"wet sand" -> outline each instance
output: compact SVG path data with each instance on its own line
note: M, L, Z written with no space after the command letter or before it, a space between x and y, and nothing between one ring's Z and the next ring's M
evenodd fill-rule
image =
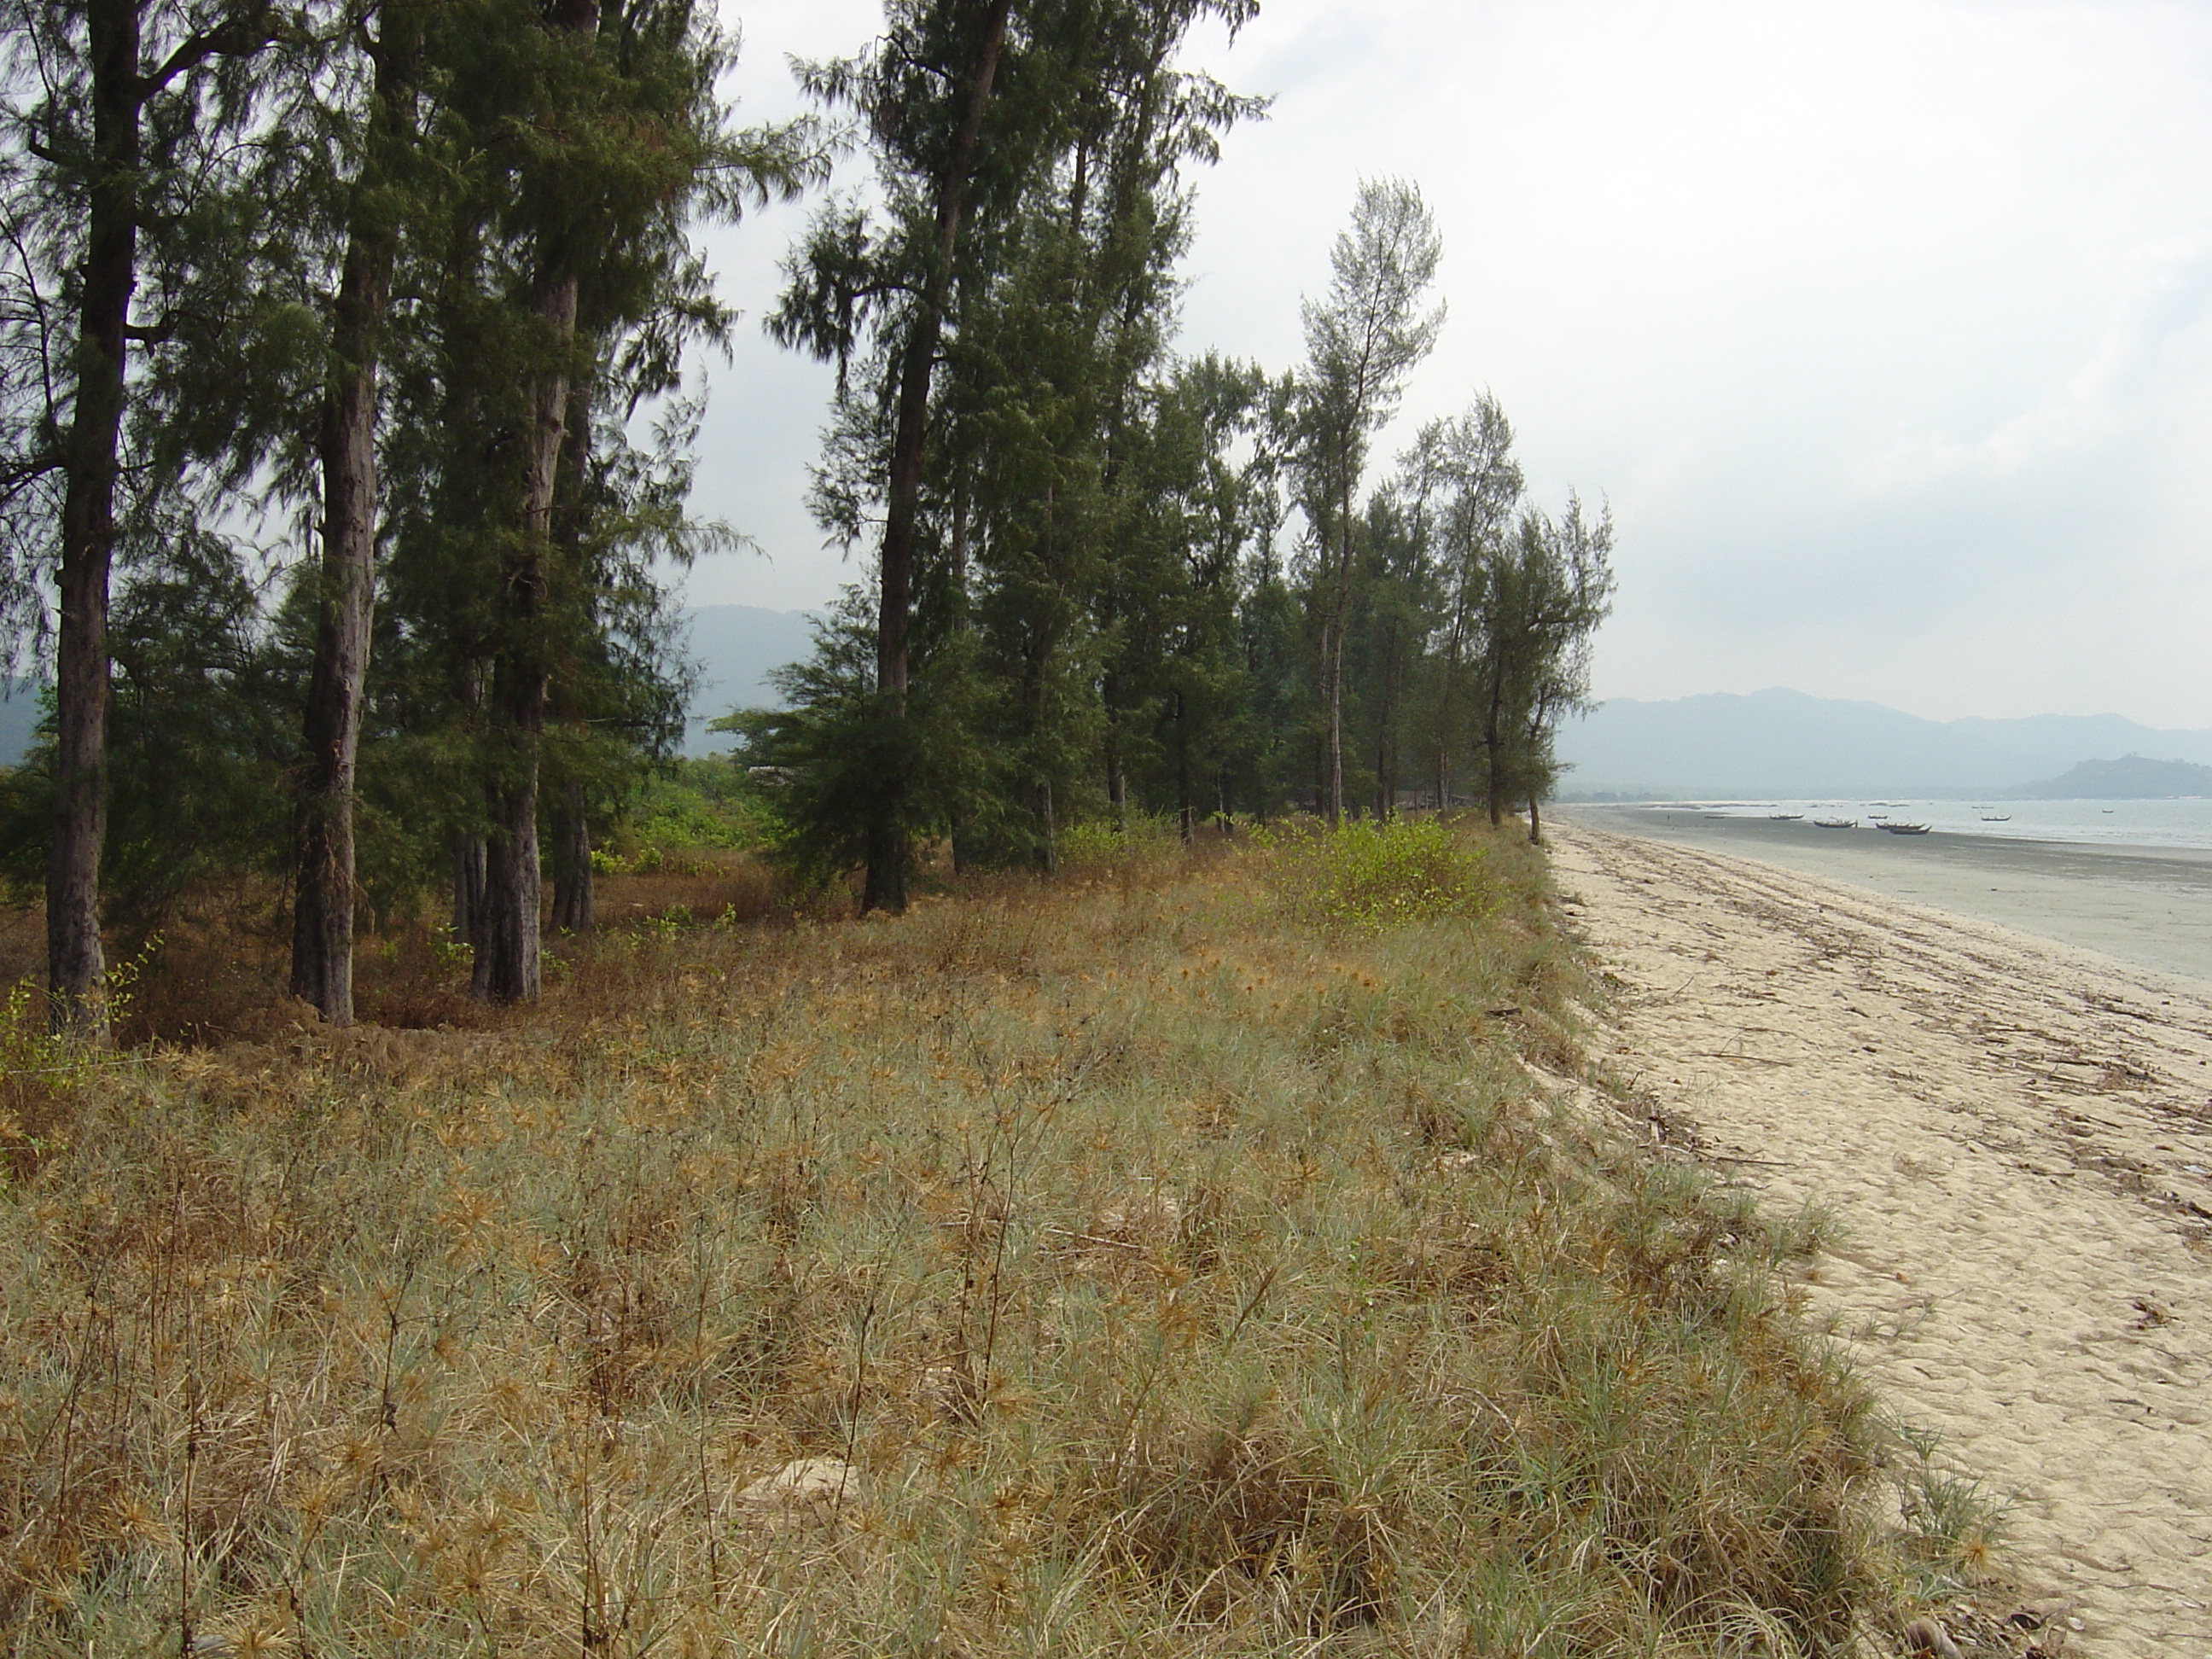
M1577 805L1556 809L1553 816L1614 832L1690 845L1782 866L2106 954L2136 965L2212 981L2212 850L2148 849L1942 834L1904 837L1874 830L1822 830L1811 823L1718 817L1687 810Z
M2072 854L2020 848L1820 848L1699 824L1673 842L1603 832L1587 807L1554 829L1554 868L1566 908L1611 976L1615 1024L1601 1044L1660 1142L1702 1159L1784 1213L1808 1201L1828 1208L1843 1231L1803 1273L1808 1314L1833 1331L1893 1413L1938 1435L1940 1464L2011 1500L2002 1564L2018 1583L1961 1594L1944 1614L1968 1652L2021 1650L1971 1645L2011 1611L2045 1596L2037 1650L2095 1659L2212 1659L2212 986L1963 915L1965 902L1929 908L1937 895L1992 896L2044 934L2125 928L2127 896L2202 879L2088 854L2087 897L2063 892ZM1778 866L1784 859L1862 860L1859 885ZM2154 920L2136 927L2159 957L2185 956L2186 939ZM1929 895L1917 904L1873 890L1878 884ZM1712 850L1729 836L1763 862ZM2193 872L2195 860L2143 860Z

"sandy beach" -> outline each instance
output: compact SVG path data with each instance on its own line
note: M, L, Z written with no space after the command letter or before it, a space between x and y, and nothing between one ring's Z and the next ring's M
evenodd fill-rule
M1784 823L1676 809L1579 805L1561 810L1578 822L1640 837L1674 842L1769 863L2104 953L2136 965L2212 981L2212 851L2022 840L1957 834L1896 837L1864 826L1855 831L1823 830L1809 822Z
M1856 877L1832 863L1863 849L1807 845L1826 869L1789 868L1785 838L1721 840L1704 825L1672 841L1615 832L1620 815L1580 808L1554 826L1557 877L1574 917L1616 981L1613 1061L1632 1077L1658 1137L1692 1149L1784 1211L1810 1200L1828 1207L1844 1231L1805 1273L1810 1314L1832 1327L1898 1415L1940 1436L1939 1462L2012 1500L2002 1564L2021 1588L1958 1621L1965 1627L2038 1596L2061 1599L2050 1634L2069 1631L2069 1655L2212 1656L2212 941L2199 978L2189 975L2199 915L2212 916L2212 860L2127 860L2106 853L2069 872L2070 854L1946 848L1912 865L1874 845ZM2185 896L2201 879L2206 907L2190 915ZM1922 898L1879 889L1915 882Z

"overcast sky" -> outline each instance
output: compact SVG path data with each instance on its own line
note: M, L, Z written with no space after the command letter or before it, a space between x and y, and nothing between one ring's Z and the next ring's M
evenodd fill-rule
M1381 452L1487 386L1514 419L1533 490L1554 507L1571 486L1613 505L1620 596L1595 656L1600 695L1653 698L1783 684L1937 716L2118 712L2159 726L2212 726L2212 3L1632 3L1628 0L1270 0L1239 41L1194 40L1192 60L1275 103L1268 120L1231 135L1220 167L1202 176L1182 340L1287 368L1301 355L1298 299L1326 285L1328 250L1363 174L1403 173L1426 192L1443 234L1449 324ZM733 363L714 362L698 507L754 536L769 556L718 556L692 574L693 600L812 608L862 569L823 550L802 504L828 374L769 345L757 326L805 209L775 208L713 238L726 297L748 310ZM876 4L722 0L746 40L736 87L749 119L794 109L785 57L851 52L879 22Z

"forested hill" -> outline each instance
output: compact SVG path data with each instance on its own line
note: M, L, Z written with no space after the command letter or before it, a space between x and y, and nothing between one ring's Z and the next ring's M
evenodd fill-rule
M2116 760L2091 760L2080 763L2061 776L2005 792L2011 797L2026 799L2137 799L2212 797L2212 767L2175 760L2154 760L2132 752Z
M1832 794L1986 795L2017 792L2027 780L2055 778L2087 756L2153 753L2212 764L2212 731L2156 731L2115 714L1929 720L1871 702L1824 699L1777 687L1747 695L1716 694L1668 701L1609 700L1587 717L1565 722L1558 737L1559 758L1571 767L1563 787L1567 799L1607 793L1630 798L1812 797Z
M12 683L0 682L0 769L16 764L30 745L41 711L35 684L18 680Z

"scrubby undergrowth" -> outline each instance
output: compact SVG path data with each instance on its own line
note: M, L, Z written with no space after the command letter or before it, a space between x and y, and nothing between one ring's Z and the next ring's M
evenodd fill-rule
M1392 856L1363 844L1100 853L1051 885L1008 880L889 921L623 931L586 949L537 1016L497 1030L313 1033L19 1080L0 1214L0 1617L15 1652L1038 1654L1358 1651L1551 1655L1837 1652L1881 1612L1891 1573L1873 1522L1869 1404L1786 1310L1769 1235L1745 1205L1543 1103L1522 1057L1571 1064L1578 970L1547 920L1541 864L1509 836L1400 860L1439 899L1390 900Z

